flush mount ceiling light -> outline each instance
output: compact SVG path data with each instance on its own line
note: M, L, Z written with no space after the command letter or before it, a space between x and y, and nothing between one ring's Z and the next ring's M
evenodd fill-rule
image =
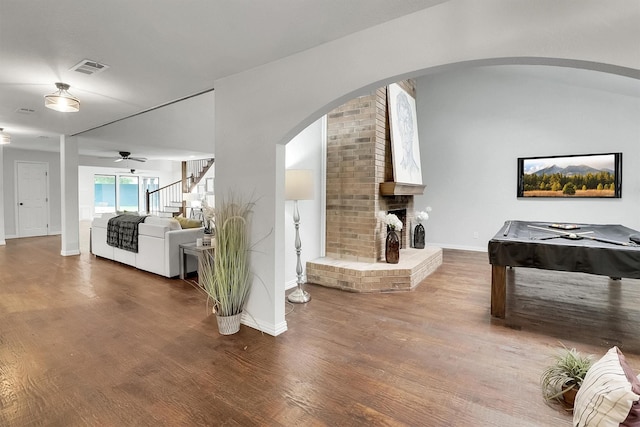
M79 112L80 100L68 93L70 86L67 84L58 82L56 85L58 91L52 94L45 96L45 106L56 111L63 112Z
M10 144L11 140L11 138L9 134L3 131L3 128L0 128L0 145L6 145Z

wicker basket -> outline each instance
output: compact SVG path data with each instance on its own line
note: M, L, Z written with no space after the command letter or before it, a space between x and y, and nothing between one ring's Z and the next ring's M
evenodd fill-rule
M216 315L218 325L219 333L223 335L230 335L238 332L240 327L240 322L242 313L237 314L229 316L224 316Z

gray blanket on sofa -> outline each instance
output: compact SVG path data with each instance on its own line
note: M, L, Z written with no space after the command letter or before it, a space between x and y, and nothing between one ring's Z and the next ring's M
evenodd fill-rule
M141 216L129 214L122 214L109 219L107 226L107 244L114 247L133 252L138 252L138 225L145 220L146 216Z

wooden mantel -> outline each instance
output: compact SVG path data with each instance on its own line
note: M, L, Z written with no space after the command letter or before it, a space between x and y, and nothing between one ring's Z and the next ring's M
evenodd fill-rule
M422 195L426 186L421 184L398 183L396 182L381 182L380 185L380 196L417 195Z

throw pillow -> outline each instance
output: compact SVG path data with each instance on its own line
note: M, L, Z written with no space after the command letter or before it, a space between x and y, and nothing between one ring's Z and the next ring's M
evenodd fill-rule
M627 363L621 351L615 346L606 353L604 357L591 366L586 375L582 385L576 396L574 408L573 421L574 427L640 427L640 378L636 377L631 368Z
M197 228L202 227L202 222L199 220L186 218L182 216L175 217L175 218L180 224L182 228L182 229L193 228Z

